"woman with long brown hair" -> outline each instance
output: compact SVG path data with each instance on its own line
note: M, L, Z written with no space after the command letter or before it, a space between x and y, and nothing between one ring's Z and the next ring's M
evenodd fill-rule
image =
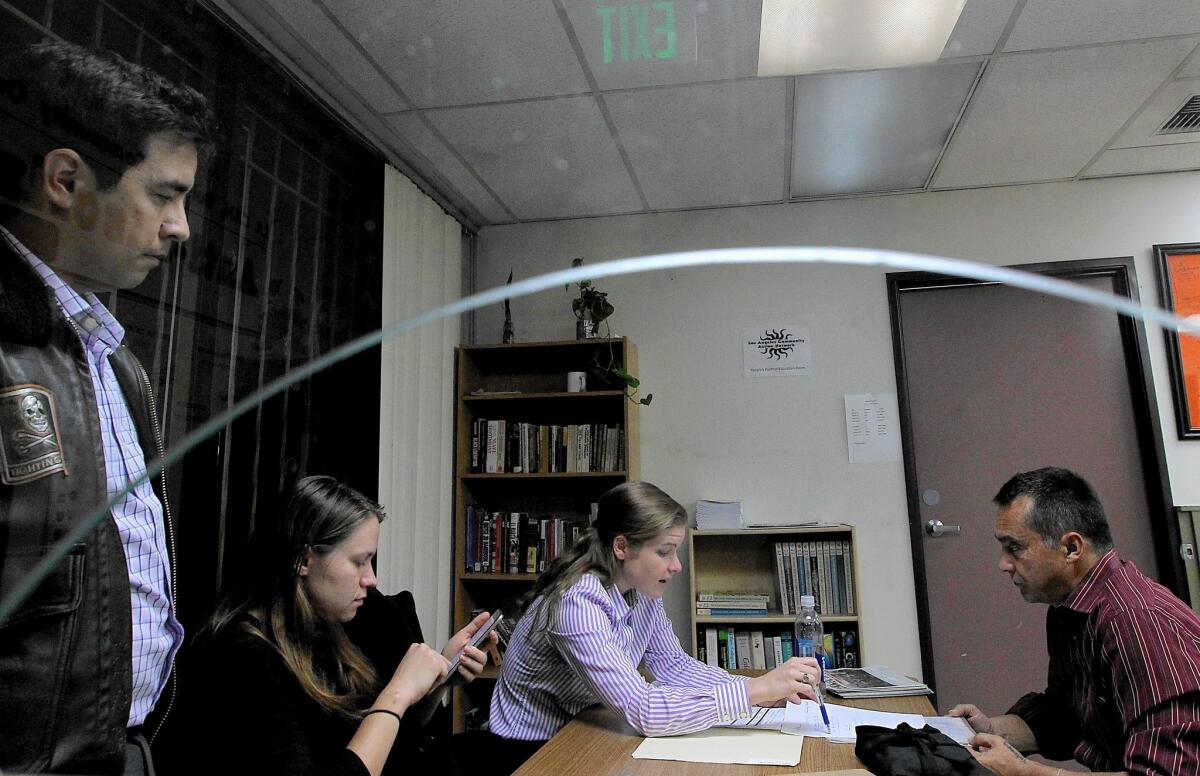
M381 774L394 747L398 750L395 762L409 767L417 752L406 750L442 693L431 691L440 684L452 659L486 618L486 612L454 636L440 654L422 642L410 594L402 594L399 606L374 590L376 581L371 562L377 549L383 509L365 496L329 477L308 477L297 482L278 520L257 535L255 560L240 588L224 599L198 639L186 711L194 760L187 763L201 771L270 774ZM487 656L477 648L466 647L459 671L468 682L481 672ZM361 632L363 649L346 632L356 617L374 622Z
M752 714L752 706L777 705L780 701L816 697L811 685L819 681L820 671L814 658L793 658L764 675L749 679L697 661L682 650L663 608L662 597L671 578L683 569L676 554L685 537L687 518L684 508L656 486L642 482L629 482L612 489L599 498L596 522L573 547L557 559L537 581L530 604L511 637L491 705L490 724L499 772L509 772L583 709L598 702L618 711L635 730L647 736L684 734ZM657 680L649 683L637 670L643 664Z

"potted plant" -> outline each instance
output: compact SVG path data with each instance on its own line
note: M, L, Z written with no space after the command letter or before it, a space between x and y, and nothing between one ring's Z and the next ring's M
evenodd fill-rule
M580 294L572 300L572 310L576 318L576 338L583 339L599 336L599 324L605 321L605 338L612 336L606 321L616 309L607 299L607 293L597 290L590 280L582 280L575 284ZM601 362L601 351L597 350L593 355L591 370L593 377L601 384L619 385L630 400L648 406L653 398L653 394L647 394L639 399L637 395L640 389L640 380L623 366L617 366L611 341L608 346L608 363ZM584 259L579 257L572 260L572 268L582 266ZM567 284L566 290L570 290L572 284Z
M590 280L582 280L575 284L580 294L572 302L572 310L577 320L576 327L576 339L583 339L599 336L599 324L607 319L616 310L607 299L607 293L597 290ZM583 265L583 257L572 259L572 268ZM572 284L567 284L566 290L570 290Z

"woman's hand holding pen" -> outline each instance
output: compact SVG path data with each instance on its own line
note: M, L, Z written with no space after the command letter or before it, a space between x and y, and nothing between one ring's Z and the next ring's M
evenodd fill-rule
M821 671L815 658L807 657L794 657L767 673L750 679L746 684L751 704L762 706L780 700L785 700L797 703L804 699L818 700L816 688L820 683L822 678Z
M489 612L482 612L470 623L451 637L441 654L450 662L465 647L459 664L458 673L465 682L471 682L482 673L487 661L486 649L498 642L498 636L495 631L491 632L478 647L468 646L470 639L489 619Z

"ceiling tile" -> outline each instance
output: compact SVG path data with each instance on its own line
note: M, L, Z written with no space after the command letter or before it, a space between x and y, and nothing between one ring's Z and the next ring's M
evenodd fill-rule
M433 107L584 93L590 88L551 0L425 0L401 2L394 0L322 0L398 85L416 107Z
M993 53L1018 1L1016 0L968 0L942 54L942 58L986 55Z
M988 185L1058 179L1074 177L1192 50L1192 43L1184 39L1151 42L1002 57L993 61L973 99L970 110L956 132L933 181L935 188Z
M636 212L643 208L599 108L592 97L576 97L523 103L436 110L427 113L435 127L519 219L559 218Z
M323 58L334 71L375 110L381 112L406 110L409 106L386 80L311 0L267 0L281 22L291 27L310 47L315 54Z
M780 201L784 195L787 129L786 104L787 79L758 79L726 83L676 87L605 95L605 100L621 140L651 208L660 209Z
M1084 177L1200 169L1200 142L1193 142L1188 144L1112 150L1105 152L1088 169Z
M390 116L386 119L397 131L404 140L409 143L430 162L447 183L455 188L458 194L475 206L489 224L508 223L514 219L478 179L463 165L414 111Z
M751 77L757 73L760 2L693 0L678 0L666 3L598 3L594 0L563 0L563 4L590 69L600 89L605 90Z
M1062 47L1200 33L1200 1L1188 0L1028 0L1005 46L1005 52Z
M980 69L980 63L969 62L854 73L820 74L798 78L796 85L791 194L798 197L912 189L924 186Z
M1200 136L1194 133L1185 133L1157 135L1158 129L1191 97L1200 93L1200 78L1176 80L1170 82L1147 104L1130 125L1110 144L1109 148L1124 148L1196 142Z

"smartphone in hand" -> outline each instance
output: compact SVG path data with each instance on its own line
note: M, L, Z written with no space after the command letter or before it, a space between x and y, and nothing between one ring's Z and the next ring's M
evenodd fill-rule
M467 645L476 648L481 644L503 619L503 613L497 610L489 618L472 636ZM458 672L466 646L453 657L442 684L451 683L457 679L461 681Z

